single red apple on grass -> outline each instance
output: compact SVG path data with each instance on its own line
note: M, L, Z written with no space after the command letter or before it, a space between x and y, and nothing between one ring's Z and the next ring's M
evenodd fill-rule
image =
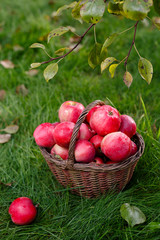
M67 121L76 123L80 115L85 108L81 103L73 101L67 101L65 102L60 106L58 114L59 116L60 122L62 122Z
M70 122L64 122L60 123L55 127L53 135L56 143L57 144L62 147L68 148L71 138L75 124L76 123ZM79 133L77 137L77 138L79 137Z
M14 223L18 225L26 225L31 223L35 218L37 213L37 209L36 208L33 204L32 200L26 197L21 197L16 199L11 203L11 204L9 208L9 213L13 222Z
M109 134L104 137L101 143L101 149L104 154L112 161L119 162L124 160L129 157L131 149L131 141L129 137L125 134L121 132L114 132Z
M55 124L53 124L46 122L47 123L43 123L38 126L35 130L33 134L33 135L35 139L36 144L42 147L46 147L51 148L55 143L55 142L53 134L55 127L56 125L57 127L57 123Z
M103 105L95 110L91 116L90 121L90 125L93 130L99 135L104 136L112 132L114 132L118 131L119 127L120 127L121 121L120 115L117 109L114 108L109 105Z
M51 150L51 154L53 155L54 154L58 155L64 160L68 159L68 149L60 146L57 144L55 144Z
M119 130L120 131L124 133L129 137L131 138L134 134L135 136L136 130L136 124L132 117L131 117L127 115L121 115L121 124Z
M93 145L89 141L85 140L79 140L76 142L75 151L75 158L77 162L88 163L93 161L95 156L95 149Z

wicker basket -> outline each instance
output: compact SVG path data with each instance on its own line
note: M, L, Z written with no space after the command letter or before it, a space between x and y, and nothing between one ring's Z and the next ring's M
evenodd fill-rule
M97 105L104 105L104 102L97 100L87 106L80 116L76 124L75 125L69 147L69 156L67 160L62 160L52 155L48 152L46 148L40 147L41 152L45 159L52 172L56 178L64 187L68 187L72 193L86 197L91 198L97 197L105 193L109 190L118 192L124 189L126 185L131 179L136 165L139 159L142 155L145 147L144 141L141 135L137 133L134 136L134 141L139 149L136 154L123 161L119 163L113 164L104 164L98 165L94 162L86 164L78 163L75 162L74 154L74 150L76 141L76 137L78 133L79 129L81 125L84 121L86 116L90 109Z

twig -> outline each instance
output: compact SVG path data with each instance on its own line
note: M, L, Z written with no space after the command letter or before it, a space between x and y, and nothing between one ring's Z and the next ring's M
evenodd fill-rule
M82 36L80 36L80 39L76 45L69 51L65 54L54 58L51 58L47 61L41 62L41 64L45 64L55 60L64 58L65 57L73 51L75 50L73 49L76 49L83 39L84 37L88 32L95 24L91 24L89 28L86 30Z
M137 29L137 26L139 21L138 20L134 26L135 28L134 35L131 46L130 48L125 62L124 65L126 68L127 62L129 57L133 46L135 42L136 33Z

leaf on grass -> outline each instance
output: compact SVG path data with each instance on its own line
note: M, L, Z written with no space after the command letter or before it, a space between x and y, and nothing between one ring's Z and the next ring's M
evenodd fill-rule
M40 63L33 63L29 66L31 66L31 68L36 68L40 66L42 64Z
M49 65L45 68L44 73L44 77L47 82L55 76L58 71L58 64L57 63L53 63Z
M111 78L113 78L115 74L116 68L117 68L119 64L113 64L109 67L109 71L111 75Z
M23 95L24 96L28 95L28 91L29 92L27 88L26 88L24 84L17 86L16 89L16 93L19 94Z
M0 99L1 101L4 100L4 99L6 95L6 91L4 90L0 90Z
M152 79L153 73L153 67L151 63L151 62L146 59L141 57L138 64L138 69L141 76L144 80L146 80L148 84L150 84Z
M1 131L3 131L10 134L14 134L19 130L19 126L17 125L10 125L5 128L0 130Z
M146 218L144 214L139 208L135 206L132 206L128 203L126 203L121 206L120 211L122 218L126 220L131 227L132 227L138 224L144 223L146 220Z
M66 5L65 5L61 7L56 11L56 15L54 16L60 16L62 12L63 11L67 9L74 8L76 6L77 2L75 1L70 4Z
M13 49L15 52L19 51L23 51L25 49L23 47L17 44L18 45L14 45L13 47Z
M6 186L10 186L8 187L12 186L13 183L4 183L0 181L0 184Z
M32 77L33 76L37 75L39 71L40 70L34 69L30 69L30 70L25 72L26 74Z
M8 142L11 138L11 134L0 134L0 144Z
M100 21L100 20L103 16L105 9L105 5L104 0L90 0L89 2L88 0L80 10L80 14L83 20L88 23L93 23L95 24Z
M50 32L48 36L48 44L49 42L52 38L53 38L57 36L60 36L69 31L69 28L67 27L61 27L56 29L55 29Z
M109 68L109 65L113 63L115 61L117 61L116 58L112 57L109 57L105 59L101 64L101 72L103 72L108 66Z
M42 44L38 43L34 43L29 47L32 48L40 48L44 50L45 48L46 47Z
M77 43L80 39L80 37L76 35L73 36L69 38L70 43Z
M92 49L91 50L88 57L88 63L90 66L90 67L94 69L96 66L100 64L100 56L102 45L103 44L96 43Z
M147 15L150 10L148 2L148 0L147 1L145 0L125 0L123 6L124 13L126 17L132 20L135 20L136 21L144 19Z
M125 84L128 88L131 86L133 79L132 74L131 76L130 72L126 71L123 77L123 80Z
M160 229L160 222L150 222L147 226L148 228L152 230L156 230Z
M5 59L7 60L4 60L0 61L0 63L4 68L8 69L12 69L16 66L12 63L14 62L10 62L12 61Z

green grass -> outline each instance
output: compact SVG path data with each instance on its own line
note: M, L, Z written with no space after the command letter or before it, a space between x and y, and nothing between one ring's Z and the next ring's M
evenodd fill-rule
M0 89L6 90L6 99L0 102L0 127L3 128L12 123L17 123L20 127L19 132L12 137L11 141L0 146L0 181L4 183L12 183L11 187L0 184L0 239L9 240L25 239L36 240L44 239L73 240L127 239L151 239L158 240L160 233L156 231L152 232L146 227L149 223L155 221L160 222L160 142L160 117L159 113L160 105L159 77L160 73L159 62L160 45L158 41L160 34L157 30L153 30L151 24L147 28L139 23L136 41L136 45L141 55L151 61L154 67L153 81L149 86L140 76L137 69L138 57L133 48L128 63L128 70L132 73L134 80L129 90L124 84L122 78L125 70L123 64L119 66L115 78L111 79L106 70L101 76L99 68L92 70L87 64L87 55L94 41L91 32L85 37L81 51L71 54L59 64L59 73L47 84L42 76L44 67L40 67L37 75L31 77L26 74L31 63L48 60L41 50L28 49L31 44L39 41L40 36L45 36L51 30L61 25L71 25L76 26L78 32L83 33L88 25L82 26L76 22L72 22L69 13L64 13L63 17L56 21L48 18L64 1L59 1L50 6L47 1L24 1L6 0L1 3L0 13L0 23L4 24L0 33L1 46L0 59L10 59L17 66L13 69L5 69L0 65L1 76ZM124 191L117 195L109 194L100 198L90 200L73 195L63 188L54 178L32 137L34 129L42 122L54 122L58 120L58 109L62 102L69 99L82 102L85 106L96 99L106 100L110 99L120 112L131 115L137 123L138 130L144 138L146 146L145 151L136 168L132 179ZM33 224L26 226L16 226L11 222L8 210L10 204L16 197L25 196L32 198L35 204L39 203L38 215ZM107 17L97 27L97 36L98 42L103 42L107 36L114 32L120 32L133 25L132 21L120 20L112 15ZM144 224L130 228L120 215L120 206L127 202L138 207L145 213L147 219ZM122 59L127 55L133 36L133 29L119 38L109 50L109 55ZM68 44L70 33L59 40L52 41L48 48L51 54L56 49ZM29 93L26 97L16 94L16 87L22 83L29 89ZM23 47L24 51L14 52L12 47L17 44ZM46 44L45 40L41 42Z

